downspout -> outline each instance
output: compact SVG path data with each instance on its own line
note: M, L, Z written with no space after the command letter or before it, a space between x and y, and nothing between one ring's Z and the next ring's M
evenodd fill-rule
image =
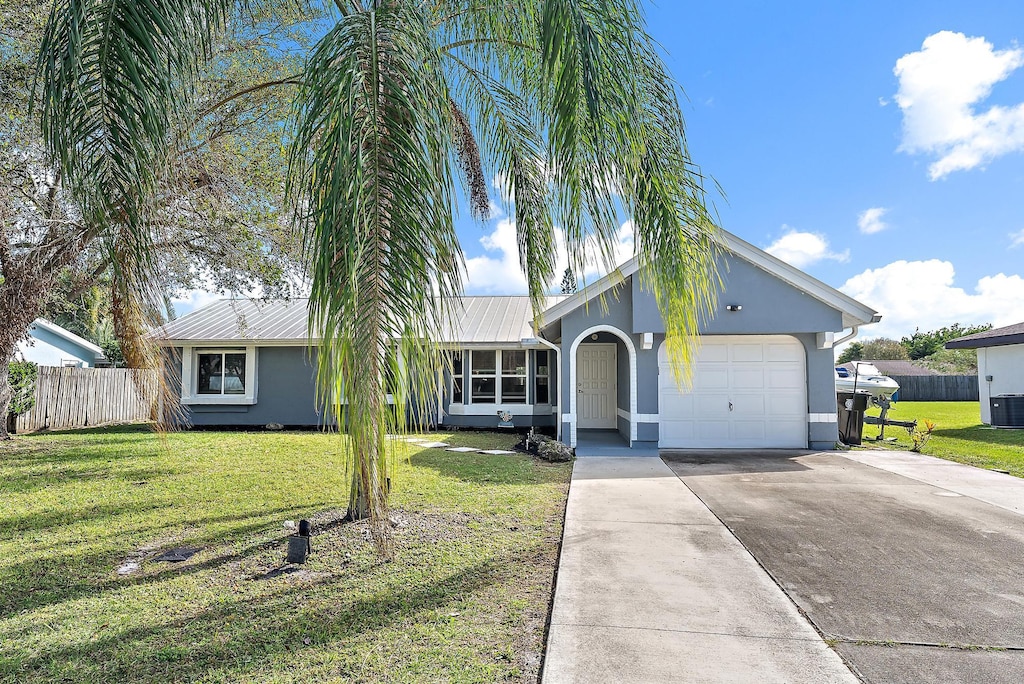
M853 338L858 334L859 330L859 326L852 326L852 332L849 334L837 340L833 340L833 347L837 346Z
M557 373L556 382L556 396L558 399L558 411L556 419L556 439L561 442L562 422L562 416L563 408L561 404L562 400L561 389L563 370L561 364L561 351L560 347L548 341L541 336L539 331L535 330L535 336L539 343L555 352Z

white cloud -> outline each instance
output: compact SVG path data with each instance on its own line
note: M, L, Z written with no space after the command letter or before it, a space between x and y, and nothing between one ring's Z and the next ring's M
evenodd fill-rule
M1024 50L1017 48L996 51L984 37L969 38L961 33L943 31L926 37L921 51L906 54L897 61L894 72L900 83L895 99L904 116L901 151L930 154L939 157L929 168L930 178L936 180L958 170L969 170L1007 153L1024 150L1024 103L1009 107L995 105L980 113L974 108L990 95L994 85L1004 80L1024 64Z
M1024 229L1022 229L1009 235L1011 242L1010 247L1013 248L1018 247L1024 245Z
M203 290L190 290L177 293L172 297L171 301L176 314L179 317L210 304L227 296L224 292L211 292Z
M820 234L800 231L784 225L783 229L785 233L773 243L764 248L766 252L797 268L803 268L822 260L834 260L840 262L849 261L849 249L839 253L831 252L826 238Z
M486 253L466 260L466 291L470 293L523 294L527 291L526 279L520 268L516 226L511 217L498 221L493 232L481 238L480 242ZM619 266L634 255L634 230L632 221L627 221L618 230L614 247L614 263ZM587 267L579 280L582 286L584 277L588 282L606 273L597 255L596 244L592 239L587 246ZM558 244L554 277L548 285L550 290L556 289L568 264L564 241L560 235L555 237Z
M882 322L861 328L860 338L890 337L896 339L913 333L916 327L926 331L957 323L965 325L991 323L997 327L1024 321L1024 279L1019 275L998 274L981 278L970 293L954 284L955 270L951 262L934 259L926 261L897 261L876 269L869 269L851 278L838 289L878 311L883 315Z
M864 211L859 214L857 223L861 233L866 234L875 234L888 228L888 224L881 219L888 212L888 208L874 207Z

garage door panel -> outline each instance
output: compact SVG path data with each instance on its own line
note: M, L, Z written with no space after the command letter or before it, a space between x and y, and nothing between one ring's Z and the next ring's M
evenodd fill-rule
M690 394L683 395L670 393L668 394L663 393L664 401L661 412L666 415L681 418L693 418L694 410L694 397Z
M775 362L783 362L788 361L802 364L804 359L802 347L798 344L784 343L766 343L766 357L768 361Z
M729 345L702 340L698 353L699 357L703 363L728 363L729 359Z
M733 405L733 412L738 420L754 416L762 417L767 415L766 404L769 400L762 394L738 394L731 398Z
M732 349L731 361L738 363L743 363L748 362L761 363L764 359L764 349L763 345L759 343L755 344L739 343L731 345Z
M765 386L765 374L760 367L755 369L744 370L738 369L733 371L731 387L734 389L763 389Z
M792 394L783 394L779 393L773 395L766 400L767 410L767 415L775 417L784 417L788 416L802 419L807 410L805 400L802 395Z
M697 368L694 373L694 380L693 385L695 391L709 390L728 389L729 385L729 373L727 368L715 369L705 369Z
M729 421L725 420L707 420L696 423L696 438L701 441L718 438L717 436L728 432L729 428Z
M766 421L745 421L741 420L733 422L731 435L734 439L743 440L757 440L759 444L766 439Z
M803 347L796 339L783 336L719 336L715 339L704 338L692 371L693 387L680 390L672 380L672 371L663 349L660 354L659 402L660 428L660 445L664 448L781 448L807 447L806 373Z
M774 390L802 390L805 384L802 373L798 372L801 369L789 368L783 369L771 369L767 371L767 386Z
M692 396L694 416L698 419L709 419L728 418L730 412L729 407L730 400L726 394L716 394Z

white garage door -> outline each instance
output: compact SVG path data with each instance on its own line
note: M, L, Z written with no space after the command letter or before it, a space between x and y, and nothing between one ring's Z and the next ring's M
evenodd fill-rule
M800 342L790 336L703 336L692 376L692 389L682 391L677 387L663 344L659 354L659 390L660 448L807 448L806 355Z

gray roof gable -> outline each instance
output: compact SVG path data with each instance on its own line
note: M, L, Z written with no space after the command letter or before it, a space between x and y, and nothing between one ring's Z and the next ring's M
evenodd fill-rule
M877 322L882 319L878 312L837 290L722 229L718 235L719 245L730 253L750 263L841 313L844 327L852 327ZM543 313L545 326L555 321L616 286L624 283L625 279L639 270L638 257L633 257L615 271L548 309Z

